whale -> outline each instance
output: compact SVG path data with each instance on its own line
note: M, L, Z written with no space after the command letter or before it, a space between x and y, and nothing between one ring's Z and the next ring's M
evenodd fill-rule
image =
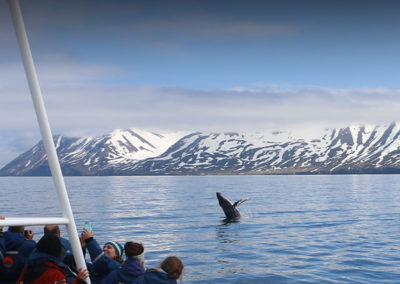
M227 219L232 220L239 219L241 215L237 207L244 202L248 200L250 200L250 198L244 198L237 201L233 203L222 195L220 192L216 192L216 195L218 199L220 207L222 208L224 212Z

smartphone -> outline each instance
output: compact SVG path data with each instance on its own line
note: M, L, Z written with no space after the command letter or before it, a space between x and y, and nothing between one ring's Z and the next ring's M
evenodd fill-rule
M92 222L90 221L86 221L84 225L84 229L85 229L90 232L92 232Z

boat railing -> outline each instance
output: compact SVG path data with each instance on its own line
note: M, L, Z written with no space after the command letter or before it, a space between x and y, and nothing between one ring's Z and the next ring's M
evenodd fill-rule
M70 221L66 218L58 217L8 217L4 220L0 220L0 227L13 226L29 226L50 225L55 225L53 224L62 225L68 225Z
M63 177L52 135L46 112L40 87L29 44L20 7L18 0L8 0L9 7L25 71L35 111L41 134L48 161L61 211L63 217L26 217L15 218L6 216L6 220L0 220L0 226L44 225L53 224L66 225L68 235L77 268L86 269L86 265L74 219ZM90 284L90 278L84 280Z

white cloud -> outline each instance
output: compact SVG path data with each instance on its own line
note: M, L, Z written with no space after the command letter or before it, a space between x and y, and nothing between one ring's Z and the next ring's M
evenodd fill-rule
M150 86L108 86L89 83L72 85L51 85L43 84L43 93L51 122L57 133L79 132L76 129L89 133L93 130L97 133L102 130L106 132L114 128L133 127L159 129L206 130L214 131L235 129L239 130L288 127L324 121L328 125L354 123L379 123L396 120L398 108L400 104L400 90L386 89L344 89L308 88L293 90L284 90L268 88L263 89L207 90L195 90L180 88L169 88ZM33 126L32 119L32 108L26 93L27 89L8 87L0 98L1 106L12 105L3 109L0 114L0 126L4 129L22 129ZM15 122L9 121L9 117L15 117ZM30 116L27 123L24 116Z

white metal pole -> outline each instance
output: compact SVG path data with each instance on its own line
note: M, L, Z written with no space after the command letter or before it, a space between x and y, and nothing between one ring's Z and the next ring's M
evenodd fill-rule
M24 67L30 90L35 110L41 133L49 164L56 190L58 198L64 218L68 219L67 229L71 246L77 267L80 268L86 269L86 266L76 227L61 170L48 120L35 68L20 8L19 1L17 0L8 0L13 23L15 29L20 50L23 61ZM90 279L86 279L86 283L90 283Z
M34 226L52 224L67 225L69 222L69 220L65 218L55 217L27 217L23 218L19 217L20 218L7 217L6 219L2 220L1 219L0 225L4 227L5 226Z

